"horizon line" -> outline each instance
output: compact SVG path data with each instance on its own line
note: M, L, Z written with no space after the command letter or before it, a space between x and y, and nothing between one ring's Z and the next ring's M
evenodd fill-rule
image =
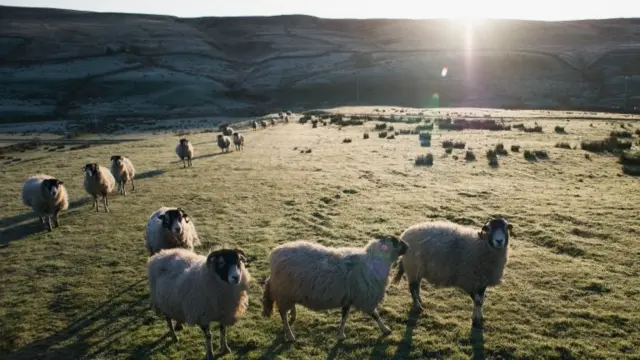
M413 21L436 20L484 20L536 22L554 23L565 22L599 21L616 20L629 20L640 19L640 16L630 17L619 17L585 18L559 19L552 20L500 17L431 17L416 18L402 17L389 18L377 17L358 18L350 17L322 17L314 15L300 13L261 15L226 15L182 16L160 13L148 13L120 11L116 12L54 7L30 6L21 6L0 4L0 8L6 8L48 10L75 12L84 13L107 14L135 15L150 16L159 16L184 19L215 18L260 18L297 16L310 17L319 19L338 20L408 20Z

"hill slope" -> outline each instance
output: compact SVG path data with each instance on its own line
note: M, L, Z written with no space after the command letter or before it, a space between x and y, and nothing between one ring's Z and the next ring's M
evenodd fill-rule
M3 120L32 118L104 116L171 116L260 113L284 107L319 107L351 103L423 107L428 106L538 107L621 106L625 104L625 75L633 75L627 85L629 94L640 94L640 43L640 19L565 22L491 21L475 25L470 32L463 24L445 20L340 20L298 16L217 18L180 18L164 16L82 12L66 10L0 7L0 116ZM450 70L445 78L440 75L444 66Z

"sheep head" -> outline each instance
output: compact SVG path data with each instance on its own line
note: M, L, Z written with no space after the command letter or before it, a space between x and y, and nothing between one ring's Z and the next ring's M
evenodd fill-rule
M54 199L60 191L60 187L64 185L64 182L54 178L50 178L52 179L44 179L41 186L47 191L45 192L49 193Z
M239 247L234 249L222 249L211 252L207 257L207 266L221 278L224 281L230 284L235 285L239 284L242 280L244 265L247 261L245 253Z
M506 219L502 218L494 218L489 221L483 226L478 234L481 239L487 241L490 246L494 248L499 249L506 248L508 245L510 235L513 236L513 225L509 223Z

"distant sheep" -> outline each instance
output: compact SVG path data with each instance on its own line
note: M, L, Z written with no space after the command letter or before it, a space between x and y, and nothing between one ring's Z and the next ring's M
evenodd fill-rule
M184 324L199 326L205 336L206 359L213 360L212 341L210 322L220 323L220 349L223 354L231 352L227 342L227 327L234 325L246 313L249 297L248 292L251 276L245 267L246 259L244 252L240 249L223 249L211 252L206 256L200 255L185 249L166 249L148 259L148 278L150 290L151 305L156 314L164 317L174 341L178 341L175 331L180 331ZM174 330L173 320L177 322Z
M284 121L285 123L289 123L289 117L287 116L285 116Z
M145 234L145 246L150 255L152 255L164 249L177 248L184 248L189 250L193 250L195 246L201 245L195 226L189 217L182 208L168 207L162 207L152 213L147 224Z
M227 124L224 124L220 126L220 129L223 135L227 136L231 136L233 134L234 130L234 129Z
M406 270L414 310L422 311L423 307L420 300L420 280L425 277L434 287L453 287L460 288L471 297L474 302L472 325L477 328L483 328L483 318L482 309L486 288L500 284L508 255L509 237L514 227L502 218L494 218L485 224L479 232L474 228L443 221L425 222L413 225L403 232L400 237L409 244L409 251L403 255L393 282L398 283Z
M241 150L243 149L244 141L244 137L243 135L238 133L239 132L234 132L233 136L233 140L235 147L236 150Z
M256 120L252 121L252 127L254 131L257 130L257 126L258 126L257 122L255 121Z
M126 195L126 191L125 187L126 183L130 181L132 187L131 191L135 191L134 179L135 175L135 169L132 163L129 158L118 155L112 155L111 158L112 165L111 167L111 171L115 179L118 186L118 190L121 194Z
M188 165L190 168L192 165L192 159L195 154L193 146L188 139L182 138L176 148L176 153L183 162L183 169Z
M267 128L267 122L263 120L262 121L261 119L260 124L263 129Z
M389 279L390 267L408 248L407 244L396 237L390 235L370 241L364 248L345 247L333 248L304 241L297 241L284 244L273 249L269 257L270 275L266 281L263 293L263 317L271 316L275 302L281 317L286 338L290 341L296 341L286 317L287 313L291 309L290 321L292 325L296 318L296 303L315 311L337 308L343 309L338 335L339 340L345 338L344 329L351 306L363 311L374 319L383 335L388 335L392 332L383 322L378 313L377 307L384 299Z
M275 126L276 122L275 119L271 118L273 119L270 119L270 122L271 126Z
M58 215L62 211L68 209L69 203L68 194L63 182L49 175L43 174L38 174L28 178L24 183L22 191L22 198L25 205L31 207L38 217L43 225L48 231L52 231L53 226L59 227Z
M229 152L231 142L229 138L226 136L222 134L218 134L217 139L217 143L223 153L226 149L226 152Z
M87 193L93 197L93 205L91 210L96 209L96 212L99 212L98 197L102 197L105 210L108 214L110 212L108 206L108 194L112 192L115 187L115 179L111 172L107 168L95 163L88 163L83 166L83 171L85 172L84 181L84 187Z

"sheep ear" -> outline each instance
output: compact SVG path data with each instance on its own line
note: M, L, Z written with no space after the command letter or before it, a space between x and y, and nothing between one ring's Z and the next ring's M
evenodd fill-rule
M62 181L57 181L57 185L64 185L64 182Z
M236 251L238 253L241 260L243 262L246 264L248 264L248 260L246 255L243 250L239 248L235 248L234 251Z
M507 228L511 236L515 236L514 232L513 231L513 225L511 224L507 224Z
M487 224L485 224L481 229L481 230L482 231L478 232L478 236L482 239L486 239L487 237L487 235L491 230L490 226Z

